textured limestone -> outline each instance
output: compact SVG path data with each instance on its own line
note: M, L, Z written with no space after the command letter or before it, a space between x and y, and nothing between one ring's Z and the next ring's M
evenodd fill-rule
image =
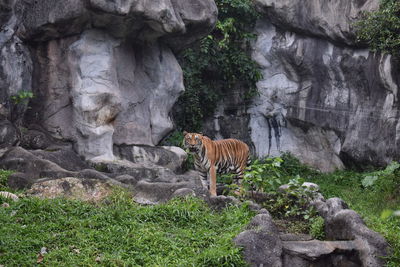
M257 0L256 3L263 16L258 22L255 31L258 39L252 44L253 50L252 57L260 66L263 78L257 85L260 95L254 98L250 105L235 99L236 94L245 90L238 87L221 100L214 115L206 120L203 131L216 138L236 137L247 142L258 157L277 156L284 152L291 152L303 162L325 172L341 169L346 165L360 164L385 165L391 161L400 159L399 138L400 134L399 113L399 60L389 55L374 54L355 41L354 23L360 16L362 12L375 10L378 6L379 0L343 1L312 0L308 1L290 0Z
M356 44L354 24L359 17L361 17L362 12L366 12L376 10L379 5L379 1L373 0L340 0L336 1L324 0L311 0L307 1L295 0L256 0L257 7L275 24L280 26L279 27L309 35L313 35L337 41L343 42L349 45Z
M23 43L17 34L19 22L14 10L15 4L16 1L10 0L0 2L0 119L10 121L16 126L21 126L23 116L27 109L28 101L16 101L11 98L22 91L31 91L32 73L32 63L29 50ZM9 131L4 134L9 135Z
M30 80L16 79L22 76L33 77L32 88L36 97L31 102L32 111L25 115L26 126L39 125L49 132L53 137L63 141L73 142L75 150L83 157L94 162L114 160L113 145L157 145L161 139L174 128L169 115L171 108L184 89L181 69L173 53L207 34L215 24L217 15L216 4L211 0L197 0L188 2L180 0L134 1L75 0L71 1L28 0L10 4L0 18L12 18L14 23L19 25L16 37L9 35L13 38L21 38L25 43L22 48L28 47L32 53L34 66L32 75L30 63L22 67L18 60L6 58L11 54L9 50L1 57L16 64L17 71L2 71L15 75L8 80L25 82L30 91ZM3 36L7 31L0 31L0 44ZM24 54L19 57L29 59L29 55ZM15 16L7 16L15 11Z
M187 159L187 153L182 149L178 147L166 146L159 147L147 146L114 146L114 154L120 158L125 159L131 161L135 163L142 163L149 162L161 166L166 167L170 169L175 172L181 172L183 162Z
M261 95L255 98L253 105L249 108L251 135L258 156L277 155L282 151L290 151L304 162L325 171L343 168L342 159L347 165L350 161L383 165L399 157L398 141L399 137L398 103L397 99L399 82L394 73L399 64L388 55L375 55L367 50L337 46L325 40L309 37L277 28L267 20L260 20L256 30L258 38L254 46L253 58L258 62L262 70L263 78L257 85ZM267 132L272 129L274 133L269 144ZM268 122L275 121L275 126Z

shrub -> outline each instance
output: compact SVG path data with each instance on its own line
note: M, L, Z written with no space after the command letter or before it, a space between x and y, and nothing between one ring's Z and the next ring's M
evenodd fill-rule
M325 236L325 232L324 229L325 223L324 219L320 216L315 216L311 221L310 230L310 234L314 239L323 240L324 240Z
M397 0L381 0L379 10L373 12L365 13L363 18L356 23L358 40L362 42L366 42L372 50L386 52L398 56L400 55L400 2Z

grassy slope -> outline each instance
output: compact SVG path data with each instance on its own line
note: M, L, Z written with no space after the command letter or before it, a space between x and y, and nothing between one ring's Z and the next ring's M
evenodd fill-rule
M245 207L231 207L219 213L210 210L205 203L196 199L177 199L167 204L156 206L138 206L122 193L103 203L93 204L62 199L51 200L27 199L14 203L8 208L0 208L0 264L7 266L31 266L36 264L41 247L46 247L49 253L44 256L43 263L48 266L91 266L97 263L107 266L245 266L238 248L234 247L232 240L249 221L254 214ZM11 217L12 212L17 213Z
M220 213L212 212L199 200L177 200L161 206L147 207L136 205L124 193L115 195L108 203L93 204L61 199L53 200L26 199L13 204L9 209L0 208L0 260L0 264L13 265L34 265L41 247L46 247L49 252L44 259L44 264L61 266L71 265L90 266L96 263L96 258L100 260L100 264L108 266L140 265L187 266L220 266L233 264L237 266L244 265L238 249L232 245L232 239L251 218L253 214L244 208L230 208ZM330 174L320 174L301 165L296 161L289 158L282 164L283 180L288 180L298 174L308 181L318 183L325 198L339 197L345 200L351 208L361 214L369 227L383 235L391 245L394 253L389 259L388 267L400 266L400 218L380 218L384 209L400 210L400 178L398 173L389 177L381 176L375 186L368 188L362 187L361 182L365 174L349 171L341 171ZM0 172L0 188L5 189L1 185L10 172ZM13 211L17 211L14 216L10 216Z

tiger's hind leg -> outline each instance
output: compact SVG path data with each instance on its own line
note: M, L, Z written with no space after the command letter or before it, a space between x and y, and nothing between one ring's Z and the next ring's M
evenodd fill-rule
M238 167L237 167L234 173L235 175L234 180L234 182L237 186L237 188L234 192L235 195L240 196L244 193L244 189L241 184L244 177L244 172L242 168Z
M209 190L209 182L207 178L207 172L200 172L201 184L202 182L203 188L204 188L208 190Z
M216 170L215 166L211 166L210 169L210 192L211 196L217 196L216 189Z

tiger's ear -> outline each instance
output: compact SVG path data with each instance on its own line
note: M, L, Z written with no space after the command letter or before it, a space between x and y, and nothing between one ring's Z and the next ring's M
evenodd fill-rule
M187 131L183 131L183 135L187 135L189 133Z

